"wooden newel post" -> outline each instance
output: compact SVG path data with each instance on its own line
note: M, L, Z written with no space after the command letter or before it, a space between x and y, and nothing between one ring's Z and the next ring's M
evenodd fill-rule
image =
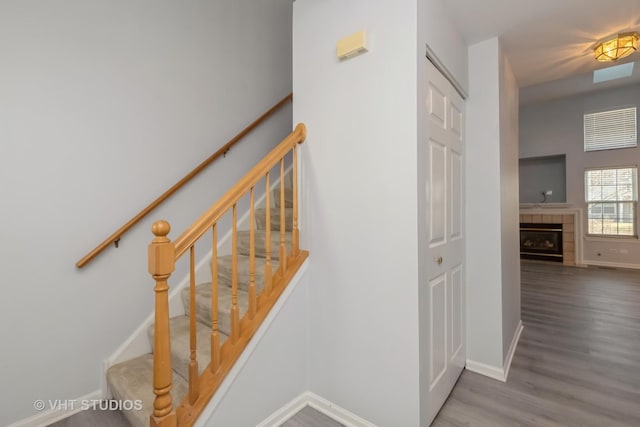
M155 237L148 248L148 260L149 272L155 280L155 315L153 389L155 396L153 413L150 418L150 426L155 427L177 427L177 419L170 392L172 388L172 373L169 323L168 280L175 267L175 248L167 236L170 230L170 224L165 221L156 221L151 228Z

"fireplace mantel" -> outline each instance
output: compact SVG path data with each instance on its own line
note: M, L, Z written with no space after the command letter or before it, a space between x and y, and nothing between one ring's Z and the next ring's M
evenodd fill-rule
M568 203L520 203L520 210L529 209L567 209L572 207L572 205Z

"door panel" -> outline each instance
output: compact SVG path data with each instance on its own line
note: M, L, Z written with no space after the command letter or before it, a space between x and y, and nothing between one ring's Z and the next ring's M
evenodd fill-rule
M462 290L463 285L462 280L462 266L458 265L451 273L450 300L449 320L450 330L449 336L451 337L449 355L450 357L454 356L460 349L463 344L463 317L460 311L456 312L456 306L461 306L462 302Z
M438 350L433 353L431 361L430 378L430 389L437 385L441 377L445 374L447 367L448 355L446 349L446 340L447 336L445 329L433 326L436 325L446 324L447 319L446 300L447 287L446 280L446 276L442 275L431 282L430 287L431 293L430 295L432 304L430 308L431 316L431 347Z
M429 165L430 173L430 187L428 193L433 201L428 218L430 234L430 245L431 247L445 243L446 229L446 211L437 207L445 205L446 199L446 147L434 140L430 140L430 146L429 148L431 161Z
M462 237L462 184L461 180L462 172L462 155L456 151L451 150L450 159L450 172L451 194L451 206L450 210L451 214L451 233L450 238L453 240Z
M430 312L426 319L431 323L427 327L428 335L428 392L426 398L427 420L431 422L447 398L464 367L466 358L465 343L464 309L465 305L464 241L464 103L450 83L429 63L426 103L427 109L426 125L427 137L423 143L428 145L424 151L428 157L424 163L429 169L426 174L425 191L425 221L428 245L425 259L420 260L427 265L429 308Z

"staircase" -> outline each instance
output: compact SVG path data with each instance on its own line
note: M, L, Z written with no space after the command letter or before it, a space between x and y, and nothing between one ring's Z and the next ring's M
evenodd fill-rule
M107 372L107 382L115 400L142 401L143 410L122 410L125 416L133 427L147 427L153 408L153 354L147 354L113 366ZM189 343L189 316L177 316L170 319L171 341L171 355L173 371L173 389L171 393L174 402L181 402L188 393L189 364L190 360ZM200 374L211 361L211 349L208 341L211 331L212 307L211 303L212 283L197 284L195 293L197 326L198 360ZM231 332L232 279L232 254L218 257L218 276L219 320L218 329L222 345ZM244 230L237 233L238 261L238 303L241 318L248 310L248 289L250 281L250 230ZM256 209L255 255L256 259L256 286L259 292L264 288L264 268L266 261L266 209ZM270 211L271 232L271 248L280 248L280 190L275 189L273 193L274 206ZM293 198L291 189L285 190L286 233L287 254L291 252L291 233ZM183 290L181 295L186 314L190 311L188 287ZM278 269L279 250L274 250L271 255L273 271ZM152 347L154 340L154 329L152 325L147 331Z
M171 226L161 220L154 224L153 231L156 237L149 247L149 270L156 282L156 322L147 330L153 352L110 367L107 373L107 382L114 399L124 402L141 402L143 406L123 407L122 411L132 426L188 426L194 423L306 257L308 252L298 249L296 176L297 172L296 146L304 140L305 130L302 124L258 164L234 187L172 243L167 236ZM190 254L190 285L182 290L181 297L187 314L168 318L168 282L176 260L185 254ZM213 283L195 284L195 244L208 230L213 232L211 266ZM232 254L218 255L217 223L227 210L232 212ZM270 170L280 165L280 186L266 193L264 208L254 208L254 189L260 180L265 180L266 189L270 189ZM237 204L243 194L250 194L250 219L247 230L237 230ZM292 153L293 167L290 179L286 179L284 169L286 153ZM282 188L288 180L294 188Z

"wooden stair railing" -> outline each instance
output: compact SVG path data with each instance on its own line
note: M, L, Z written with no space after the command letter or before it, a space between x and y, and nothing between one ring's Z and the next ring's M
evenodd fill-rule
M76 263L76 268L82 268L113 243L117 246L120 239L126 232L140 221L167 199L179 190L192 179L207 167L220 157L225 155L232 147L273 114L286 104L292 101L293 97L292 93L290 93L263 114L234 137L175 184L106 239Z
M226 194L207 211L172 243L167 236L171 228L166 221L156 221L151 229L155 237L149 246L149 271L156 283L155 288L156 302L154 344L154 366L153 391L156 396L150 425L159 427L192 426L205 407L291 279L307 257L309 252L299 249L297 175L297 145L305 141L306 129L303 124L298 124L293 132L266 156ZM168 279L174 269L175 262L188 251L189 255L190 270L189 295L190 336L189 391L185 399L176 409L171 398L172 374L168 303ZM199 375L196 352L195 245L208 231L212 232L211 284L212 288L211 340L211 360L209 366ZM220 345L218 309L217 223L228 211L232 211L232 285L231 332L224 344ZM238 306L237 235L237 213L239 200L248 194L250 199L250 259L249 308L241 319ZM266 258L263 291L257 295L255 280L255 187L264 178L265 182L266 232ZM279 266L275 272L271 272L270 203L270 171L279 165L280 177L280 223ZM285 156L292 153L292 191L293 205L291 253L287 254L285 242Z

